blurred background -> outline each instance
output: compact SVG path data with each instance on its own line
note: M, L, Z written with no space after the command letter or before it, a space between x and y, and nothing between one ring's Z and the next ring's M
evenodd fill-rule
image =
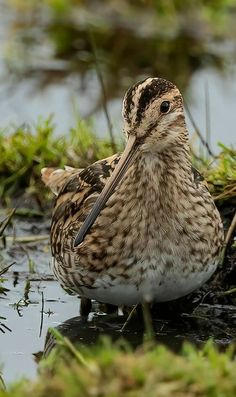
M236 107L236 5L234 0L135 0L86 0L0 0L0 100L1 128L13 124L17 126L36 121L39 116L46 118L49 114L53 114L57 134L66 134L77 114L94 119L94 128L98 136L105 136L108 130L106 118L104 114L104 101L106 101L115 134L120 134L122 126L121 113L121 106L123 94L128 87L140 79L150 76L164 77L176 83L183 93L185 101L196 124L216 153L218 140L227 144L235 143ZM188 118L188 126L191 133L196 129Z

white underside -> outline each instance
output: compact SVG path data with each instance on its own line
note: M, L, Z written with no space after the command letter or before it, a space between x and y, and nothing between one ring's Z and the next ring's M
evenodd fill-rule
M93 289L84 287L80 288L81 294L87 298L94 299L100 302L108 303L116 305L133 305L139 303L156 301L154 302L162 302L176 299L188 294L201 286L209 279L216 269L216 264L207 267L207 271L195 272L186 275L179 271L174 274L172 272L169 276L166 273L164 278L160 274L152 275L152 278L147 278L141 282L141 283L138 287L134 284L128 283L118 283L112 286L108 286L105 278L97 279Z

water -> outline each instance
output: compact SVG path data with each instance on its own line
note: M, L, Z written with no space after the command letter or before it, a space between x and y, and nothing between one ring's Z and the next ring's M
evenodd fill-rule
M62 290L57 282L53 281L39 281L31 282L28 305L17 310L15 306L23 296L25 284L25 277L20 276L17 286L13 287L13 281L10 275L8 281L5 285L11 291L1 303L1 314L7 318L6 324L12 331L6 331L4 335L0 335L0 361L4 364L3 375L5 382L9 382L18 379L23 376L29 378L35 377L37 366L33 354L43 350L46 333L49 327L55 327L62 322L79 313L79 302L75 297L71 297ZM41 335L40 334L42 301L42 292L44 293L45 307L43 317L43 323Z
M2 321L11 331L5 330L5 333L0 333L0 362L4 363L3 376L6 382L19 378L23 375L29 377L35 376L36 370L36 364L34 360L33 353L43 349L45 337L48 327L53 327L72 316L78 315L80 303L78 299L65 293L58 283L54 281L49 265L50 261L50 252L47 238L42 242L33 241L40 235L45 235L48 231L48 224L40 221L25 221L18 219L15 224L15 237L21 239L27 236L31 236L32 240L30 243L12 242L7 241L7 248L1 250L1 255L3 263L2 267L10 263L15 262L6 275L7 280L3 285L10 290L5 296L1 296L1 316L6 317L6 321ZM29 260L31 263L31 274L29 271ZM44 303L43 316L42 313L42 299ZM8 232L12 235L13 231Z

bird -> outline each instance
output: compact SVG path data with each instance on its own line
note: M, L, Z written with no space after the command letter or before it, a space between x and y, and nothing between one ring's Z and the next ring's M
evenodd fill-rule
M67 167L64 169L42 168L42 180L56 195L52 217L50 239L53 262L52 266L56 277L65 288L84 298L119 306L123 305L130 306L147 302L162 302L174 300L186 295L202 286L215 271L220 261L224 238L223 225L218 211L202 176L192 165L189 141L184 112L183 98L178 88L170 81L157 77L148 77L130 87L125 94L123 101L123 131L127 141L124 152L98 161L83 169Z

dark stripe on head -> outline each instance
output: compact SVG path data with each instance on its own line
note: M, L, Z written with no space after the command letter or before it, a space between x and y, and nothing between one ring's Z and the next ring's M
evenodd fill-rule
M150 104L152 102L158 97L160 97L167 92L175 88L174 84L166 80L159 78L155 78L146 86L142 89L140 96L138 107L137 109L136 120L137 126L141 122L143 115L146 109Z
M131 121L130 119L130 115L131 107L135 105L134 104L133 98L138 86L141 84L142 84L148 79L143 79L145 80L140 81L129 88L127 92L125 97L124 108L124 115L123 115L125 119L129 122Z

